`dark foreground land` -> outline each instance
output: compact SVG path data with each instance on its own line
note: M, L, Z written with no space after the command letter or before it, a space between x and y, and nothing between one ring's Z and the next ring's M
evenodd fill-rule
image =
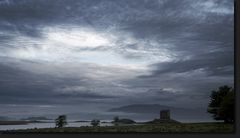
M76 127L54 128L31 129L20 130L4 131L1 132L5 133L57 133L66 133L71 132L75 133L82 132L88 133L95 132L105 132L110 133L115 132L119 133L136 132L140 132L161 133L233 133L234 131L234 125L232 124L218 123L183 123L179 124L145 124L118 126L108 126L92 127L88 126Z

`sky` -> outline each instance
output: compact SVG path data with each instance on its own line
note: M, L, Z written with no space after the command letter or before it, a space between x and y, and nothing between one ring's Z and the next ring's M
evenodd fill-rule
M156 104L182 108L200 108L205 112L210 99L211 91L223 85L233 86L234 78L234 11L233 0L116 0L0 0L0 116L25 116L38 115L79 114L83 116L105 114L107 110L125 105L140 104Z

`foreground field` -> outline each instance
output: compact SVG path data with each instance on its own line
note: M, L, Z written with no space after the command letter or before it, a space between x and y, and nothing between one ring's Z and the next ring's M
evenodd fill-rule
M88 132L86 133L93 132L109 132L107 133L116 132L120 133L133 132L141 132L162 133L196 133L200 132L209 133L233 133L234 131L234 126L233 124L215 123L185 123L183 124L148 124L121 126L111 126L91 127L87 126L77 127L54 128L31 129L21 130L4 131L3 133L16 133L14 132L21 133L56 133L60 132L60 133L64 132L68 133L69 132Z

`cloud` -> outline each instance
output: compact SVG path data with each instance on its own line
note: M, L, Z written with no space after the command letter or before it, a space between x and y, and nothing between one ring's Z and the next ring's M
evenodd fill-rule
M234 30L233 13L233 1L221 0L199 0L195 1L187 0L176 1L170 0L111 1L107 0L62 0L54 1L40 0L36 1L30 0L9 0L0 2L0 95L0 104L64 105L75 108L80 105L83 109L95 111L101 106L107 109L119 105L142 103L156 103L166 105L203 108L207 105L210 92L221 85L233 85L234 62L233 58L234 48L233 34ZM75 110L69 110L65 110L70 113Z
M233 51L219 51L215 52L210 52L203 54L196 55L186 60L180 60L172 62L165 62L152 65L156 67L156 72L152 75L161 75L161 73L179 73L193 71L191 70L203 69L209 73L213 75L214 73L218 74L218 71L224 73L221 75L226 75L224 74L229 73L228 75L232 76L233 74L233 68L231 68L233 64L234 59L233 55Z

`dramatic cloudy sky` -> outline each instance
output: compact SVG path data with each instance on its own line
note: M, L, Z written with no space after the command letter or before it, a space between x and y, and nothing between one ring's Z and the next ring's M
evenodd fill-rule
M104 114L108 109L125 105L138 104L157 104L178 107L206 109L211 91L222 85L233 85L234 59L233 60L234 46L233 0L116 0L0 0L0 114L5 116L59 114L71 114L82 112L89 114Z

